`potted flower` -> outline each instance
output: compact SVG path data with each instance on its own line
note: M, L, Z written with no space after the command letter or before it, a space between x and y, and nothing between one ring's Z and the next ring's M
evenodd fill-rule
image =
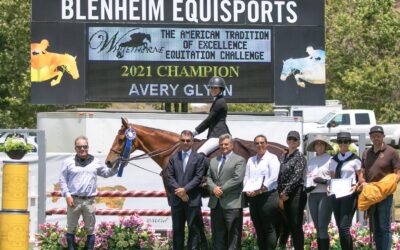
M11 159L20 159L24 157L26 153L31 151L32 150L32 146L26 143L26 142L23 138L15 137L11 137L7 139L3 145L0 145L0 151L4 151Z

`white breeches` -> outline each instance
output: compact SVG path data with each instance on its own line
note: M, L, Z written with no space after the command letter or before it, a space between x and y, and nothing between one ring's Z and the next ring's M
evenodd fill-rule
M217 138L210 138L196 151L199 153L205 153L203 154L207 155L212 152L219 147L219 139Z

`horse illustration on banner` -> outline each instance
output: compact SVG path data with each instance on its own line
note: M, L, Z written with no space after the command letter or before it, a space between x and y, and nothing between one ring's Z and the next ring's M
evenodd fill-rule
M151 37L149 34L143 33L134 33L130 35L131 40L128 41L120 44L118 49L117 56L118 58L122 58L126 49L129 48L134 49L132 48L142 47L147 48L149 42L150 44L151 42Z
M313 84L325 84L326 80L325 75L325 51L321 50L315 50L309 45L306 50L309 55L308 57L300 58L290 58L283 61L283 65L280 80L286 81L289 76L293 75L296 80L298 86L305 88L305 82Z
M46 81L51 79L51 86L54 86L60 83L62 77L65 71L72 76L75 80L79 78L79 74L76 61L76 57L66 53L64 54L53 53L47 51L49 44L48 40L44 39L39 43L31 43L31 82L41 82Z

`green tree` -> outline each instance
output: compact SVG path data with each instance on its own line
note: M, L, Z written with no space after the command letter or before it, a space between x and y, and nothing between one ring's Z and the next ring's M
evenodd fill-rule
M240 103L234 104L228 103L228 108L229 112L272 112L273 110L272 104L258 104L252 103L244 104Z
M327 97L341 100L345 107L353 108L375 109L379 122L400 121L400 87L399 83L400 53L400 15L394 8L394 0L327 0L326 5L326 39L327 61Z
M1 0L0 3L0 128L12 128L21 127L36 128L36 115L38 112L53 111L64 108L87 107L104 107L108 104L93 104L77 106L38 105L30 104L31 85L30 80L30 37L31 3L29 0Z

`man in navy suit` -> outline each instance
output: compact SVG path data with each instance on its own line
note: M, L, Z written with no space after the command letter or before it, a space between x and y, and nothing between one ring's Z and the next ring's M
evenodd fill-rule
M201 242L200 237L201 230L203 230L198 223L196 223L201 215L201 205L202 205L199 185L202 179L204 173L204 169L208 167L208 159L202 154L198 154L192 150L193 140L193 136L192 132L188 130L182 131L180 136L181 146L181 150L170 158L168 166L168 181L170 190L172 194L169 204L171 206L173 230L173 250L184 250L184 240L185 222L187 222L189 231L187 249L200 249Z

